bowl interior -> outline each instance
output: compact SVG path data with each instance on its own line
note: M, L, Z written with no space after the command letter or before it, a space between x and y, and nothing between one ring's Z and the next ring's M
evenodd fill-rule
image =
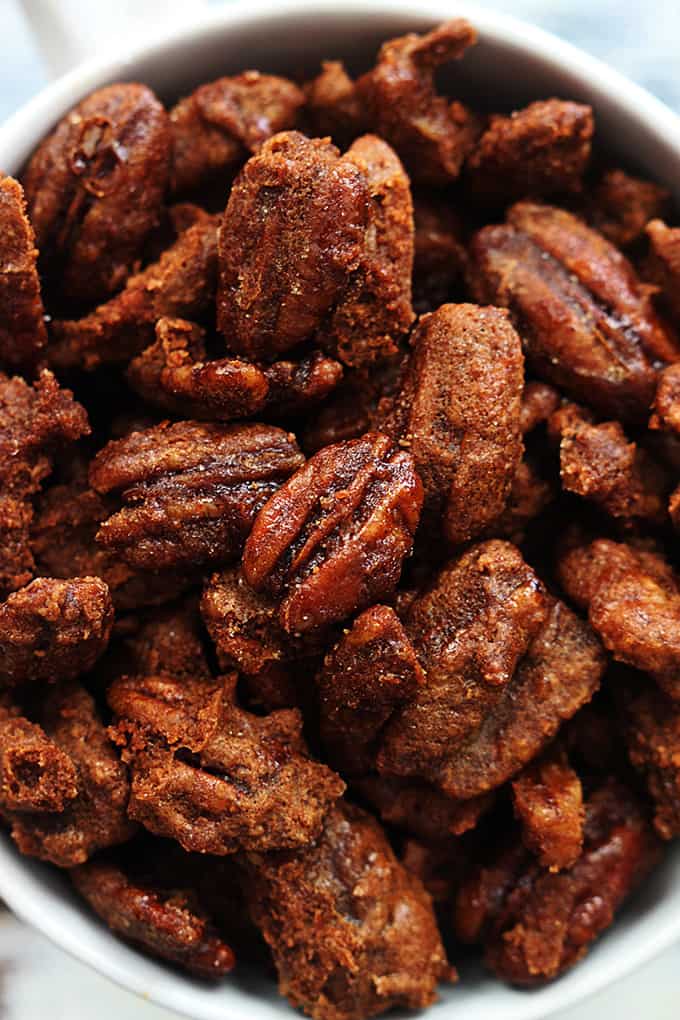
M168 101L209 79L252 67L272 72L315 72L321 59L342 58L354 72L368 65L381 41L404 32L423 30L460 12L469 16L480 31L480 45L449 71L444 82L453 95L472 99L477 107L507 109L532 99L556 95L588 101L595 107L600 137L622 162L667 184L680 201L680 122L663 105L601 64L541 31L507 17L443 2L348 2L338 9L328 0L297 6L279 3L275 9L261 0L212 12L191 29L116 57L88 64L53 85L0 128L0 167L16 174L39 139L65 111L90 90L113 80L138 79L150 84ZM216 988L210 988L149 959L118 941L77 901L64 877L55 870L18 855L7 835L0 836L0 894L16 912L70 952L122 984L155 1001L200 1020L268 1020L292 1014L271 985L244 969ZM675 850L623 912L615 925L580 965L558 983L533 993L510 990L483 974L475 965L461 965L462 984L442 991L440 1002L427 1014L435 1020L457 1013L471 1020L527 1020L543 1018L620 977L680 936L680 852Z

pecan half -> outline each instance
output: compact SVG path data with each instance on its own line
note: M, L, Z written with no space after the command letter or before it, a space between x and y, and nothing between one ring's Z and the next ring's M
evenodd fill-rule
M327 808L344 792L344 783L327 767L309 759L302 737L302 717L295 709L283 710L262 718L243 711L236 703L236 673L217 681L167 677L124 677L112 683L107 697L118 722L112 731L131 769L132 787L128 813L156 835L174 837L186 850L225 855L242 849L263 850L304 845L319 834Z
M626 420L643 420L652 400L659 363L678 359L677 340L654 313L649 290L640 284L631 265L616 248L572 214L557 208L524 201L509 209L506 225L485 227L475 235L471 248L470 284L477 298L509 308L520 331L530 367L540 376L564 388L569 394L606 414Z
M644 276L660 289L662 301L675 323L680 325L680 296L678 289L680 278L680 227L668 227L662 219L655 219L647 224L645 231L649 240L649 253L644 266Z
M170 127L167 114L155 95L145 85L117 83L96 91L75 107L40 145L30 160L23 180L30 216L51 282L67 297L82 302L102 301L121 288L129 274L136 269L145 238L160 220L161 206L169 177L171 149Z
M33 228L27 217L23 190L18 182L0 174L0 363L4 366L31 367L48 341L44 319L39 276L37 270L37 252Z
M322 61L322 70L316 77L305 85L306 102L305 115L311 121L314 135L320 137L330 136L337 145L343 148L366 129L365 120L365 112L358 97L355 84L341 61Z
M435 70L443 64L461 57L476 40L476 32L465 19L455 19L422 36L412 33L386 42L380 49L375 67L358 79L356 86L358 98L364 109L367 121L399 154L413 179L427 184L446 184L458 177L464 160L474 143L478 133L477 121L466 107L437 94L434 81Z
M249 70L237 76L227 77L202 85L187 97L180 100L170 112L173 147L172 189L177 193L204 186L257 150L264 141L276 133L294 126L297 114L305 99L303 92L289 79Z
M422 487L409 453L399 450L389 438L378 433L368 433L361 438L324 448L307 462L261 509L244 549L243 568L245 579L257 590L265 590L282 598L279 616L283 628L290 633L305 632L342 619L387 595L396 587L403 561L411 550L422 503Z
M680 835L680 707L677 701L672 701L653 685L647 682L622 692L621 698L625 740L631 763L643 778L654 805L654 825L657 832L664 839L672 839Z
M523 842L538 858L540 864L554 872L575 865L582 851L584 818L582 785L577 774L570 765L564 750L558 747L552 749L526 767L512 783L512 792L515 815L521 821Z
M91 462L90 483L100 494L120 490L125 506L102 524L96 539L102 546L120 556L133 568L150 570L218 564L237 556L257 514L281 483L304 462L292 436L272 426L258 425L227 426L180 421L172 425L165 423L109 443Z
M649 221L664 216L669 204L670 193L657 183L632 176L620 169L612 169L605 172L585 200L584 213L589 222L610 241L620 247L626 247L633 244L641 238Z

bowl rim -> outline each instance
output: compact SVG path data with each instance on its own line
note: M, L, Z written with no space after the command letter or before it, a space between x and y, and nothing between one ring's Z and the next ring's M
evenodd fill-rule
M5 165L6 152L14 173L44 134L62 114L95 87L130 73L138 63L160 57L166 49L208 40L214 33L253 27L270 19L305 17L315 12L321 18L354 18L369 15L411 17L415 23L431 20L433 24L458 16L469 18L483 40L543 57L560 70L583 81L594 96L617 101L627 115L646 123L674 150L680 168L680 117L653 95L595 57L542 28L514 16L466 1L450 3L442 0L344 0L340 6L336 0L241 0L219 7L201 9L191 25L184 22L144 36L131 46L121 43L113 51L89 59L47 85L0 126L0 167ZM101 951L85 943L44 906L50 896L41 877L24 871L25 863L3 835L0 839L0 894L15 914L65 951L123 987L166 1008L190 1017L195 1016L191 1005L194 983L185 978L186 995L178 995L176 983L149 979L150 970L128 966L127 959L105 958ZM647 941L640 940L634 952L620 953L605 967L595 968L580 981L565 987L553 983L525 998L523 1007L509 1007L504 1016L509 1020L537 1020L574 1005L634 971L680 939L680 904L676 915L664 918Z

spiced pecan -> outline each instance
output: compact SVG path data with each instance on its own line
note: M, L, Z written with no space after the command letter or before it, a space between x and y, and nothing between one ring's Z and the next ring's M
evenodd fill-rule
M296 416L305 414L319 405L336 389L343 377L343 368L339 362L319 351L315 351L297 361L277 361L263 369L269 387L267 396L266 413L269 418L276 417Z
M381 428L403 442L410 450L425 490L425 510L441 518L445 536L453 545L465 542L479 534L502 512L521 458L520 410L523 381L523 359L520 340L504 312L494 308L448 304L421 318L412 338L413 352L407 366L402 388Z
M528 196L541 197L560 192L578 191L589 159L594 126L592 109L588 106L558 99L549 99L532 103L508 116L493 116L467 162L470 187L478 197L490 202L503 202Z
M356 86L341 61L322 61L322 71L312 80L305 85L306 103L305 112L312 125L315 135L321 137L329 136L339 147L345 147L365 129L365 113L356 91Z
M210 311L215 296L217 268L217 218L201 212L197 219L181 232L174 243L161 254L158 260L129 278L121 292L83 318L75 320L55 320L51 325L48 353L50 363L60 368L78 367L91 370L102 364L124 363L153 343L156 321L164 316L200 319Z
M35 151L23 176L30 217L48 276L60 293L79 302L102 301L123 286L128 275L137 268L145 239L160 220L161 206L169 177L171 149L170 125L164 107L145 85L117 83L94 92L73 109Z
M346 286L351 273L359 268L365 247L365 233L369 220L370 189L361 170L348 159L341 159L338 150L325 139L310 140L298 132L284 132L267 141L246 164L230 194L220 231L219 251L218 325L231 349L248 358L273 360L278 354L315 335Z
M474 144L478 131L477 121L468 109L459 102L453 102L435 92L434 71L443 64L461 57L476 40L476 32L465 19L454 19L421 36L413 33L386 42L380 49L375 67L357 80L356 89L368 122L399 154L413 179L427 184L445 184L458 177L464 160Z
M620 169L612 169L605 172L585 200L585 215L589 222L611 242L621 247L629 246L641 238L649 221L664 216L671 196L667 190L654 182L635 177Z
M121 677L110 686L107 697L118 722L111 732L123 749L123 759L130 764L132 784L128 813L156 835L174 837L186 850L220 854L232 853L240 849L263 850L304 845L319 833L327 809L344 791L344 783L327 767L309 759L301 734L302 718L297 710L282 710L261 718L241 710L236 701L236 673L218 680L164 677Z
M680 325L680 295L678 291L678 284L680 280L680 227L668 227L662 219L654 219L646 225L646 232L649 242L649 252L644 267L644 276L661 290L662 303L675 322Z
M648 289L641 285L630 263L614 246L570 213L554 207L524 201L509 209L506 225L485 227L474 236L471 248L470 282L476 298L509 308L520 332L531 370L602 413L626 420L643 420L653 397L658 365L678 358L677 339L655 314Z
M318 678L320 723L320 734L330 761L345 775L361 775L371 770L382 729L396 710L412 699L425 678L413 648L394 610L387 606L372 606L355 619L351 628L327 656Z
M417 877L407 872L397 860L382 829L374 819L356 807L341 802L329 812L322 833L308 846L296 851L249 855L247 895L250 913L273 952L281 993L315 1020L363 1020L394 1007L423 1008L435 999L437 981L454 977L439 936L430 898Z
M19 708L6 702L0 708L0 811L59 812L78 794L77 772L71 759L45 733L40 726L21 716Z
M242 161L268 138L278 132L294 126L297 113L304 102L304 93L289 79L250 70L232 77L224 77L203 85L177 103L170 113L173 147L172 189L176 192L191 190L205 185Z
M27 583L33 575L35 565L29 545L29 534L33 513L32 499L52 469L52 457L60 449L89 432L88 420L84 409L74 401L71 392L60 388L52 373L44 370L31 388L22 378L10 378L0 373L0 595L5 595Z
M570 765L563 748L557 747L551 749L540 758L525 767L511 785L515 815L521 821L523 842L538 858L540 864L554 872L575 865L582 851L584 814L582 785L578 775Z
M454 299L454 287L462 281L467 258L460 218L447 200L427 192L420 191L413 194L414 222L415 233L414 240L413 290L414 304L418 312L434 311L441 305Z
M66 868L83 863L98 850L125 842L134 834L136 827L126 816L129 786L126 768L121 762L96 711L93 699L82 687L72 683L58 685L48 690L35 715L35 720L52 746L51 755L57 748L70 764L66 788L49 809L2 811L11 826L11 834L21 852ZM75 797L71 784L71 778L75 779Z
M361 438L324 448L291 477L260 511L245 546L243 558L244 578L257 590L265 590L281 598L279 619L286 632L302 633L342 619L384 597L396 587L403 561L411 550L422 502L422 487L409 453L399 450L389 438L378 433L368 433Z
M448 796L429 783L415 779L384 775L372 774L352 781L352 786L373 809L384 823L433 844L441 844L474 829L482 816L492 807L494 800L493 793L461 800Z
M166 888L163 883L135 875L135 869L123 869L115 858L99 855L97 859L70 870L70 878L79 893L115 933L157 957L169 961L203 980L218 980L233 969L235 961L233 950L221 937L192 890L182 888L181 880Z
M7 366L31 367L36 361L47 341L40 282L37 269L37 252L33 228L27 217L23 190L17 180L0 175L0 365Z
M650 420L650 429L664 429L680 434L680 362L667 366L660 374L653 407L654 412Z
M70 679L90 669L106 648L113 622L113 609L108 588L98 577L83 577L64 580L40 578L12 594L0 606L0 638L1 676L3 685L15 685L30 681L53 681Z
M124 507L103 522L96 540L135 569L192 568L224 562L237 556L258 512L280 485L304 461L292 436L272 426L258 425L227 426L182 421L172 425L165 423L109 443L92 461L89 483L100 493L121 491Z

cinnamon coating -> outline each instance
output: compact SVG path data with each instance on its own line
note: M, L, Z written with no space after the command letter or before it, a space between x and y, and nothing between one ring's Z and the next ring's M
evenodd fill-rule
M0 710L0 811L7 813L14 811L23 812L60 812L78 795L78 778L76 769L70 757L46 735L40 726L21 716L19 707L5 703Z
M405 164L411 177L420 183L443 185L457 178L464 160L474 145L478 132L477 122L473 114L460 102L452 102L436 92L434 80L435 69L452 60L459 59L476 40L476 32L465 19L454 19L421 36L414 33L384 43L380 50L375 67L356 82L357 95L371 127L393 147Z
M37 252L33 227L28 219L23 189L13 178L0 174L0 365L25 367L34 365L48 341L37 266Z
M655 314L648 288L643 287L627 259L604 238L566 210L523 201L510 208L505 225L483 227L471 241L470 286L477 299L508 307L521 335L530 368L538 377L565 389L568 394L601 412L627 421L645 419L654 392L658 364L678 359L678 339Z
M575 864L558 874L544 870L515 845L501 853L493 863L466 882L457 895L454 923L458 936L467 941L483 941L486 963L498 976L515 985L531 987L553 979L575 964L585 953L592 942L612 923L616 911L659 860L659 846L642 808L630 790L612 781L593 792L586 805L584 849Z
M67 580L39 578L9 596L0 606L0 681L4 686L21 684L30 681L58 681L69 680L90 669L106 648L113 622L113 609L108 588L98 577L78 577Z
M388 595L397 585L403 560L411 550L422 503L422 487L409 453L399 450L388 437L372 431L361 438L327 447L311 458L262 508L246 541L242 562L245 579L256 591L265 590L282 599L278 619L287 633L302 633L336 622Z
M33 575L35 565L29 544L29 532L33 514L32 498L52 469L52 458L56 452L89 432L87 416L83 408L73 400L71 392L60 387L51 372L43 370L32 387L19 377L11 378L0 373L0 596L24 586Z
M293 437L280 429L263 425L226 426L182 421L172 425L165 423L109 443L93 460L90 470L90 483L100 494L121 490L124 506L101 525L96 540L135 569L192 568L225 562L237 556L258 512L280 485L303 461Z
M169 178L171 150L170 124L164 108L149 88L137 83L117 83L94 92L76 106L38 147L28 164L23 181L30 216L47 273L53 286L69 299L91 303L104 300L123 286L128 276L137 269L145 239L160 220L161 206Z
M435 922L431 900L418 879L399 865L379 824L363 811L341 802L328 814L322 834L310 845L298 851L248 855L248 898L250 913L274 953L281 993L315 1020L362 1020L394 1007L422 1008L435 1001L437 981L452 977Z
M101 856L71 870L70 877L79 893L114 932L153 955L177 965L191 974L205 980L219 980L233 969L235 961L233 950L220 936L192 892L175 886L166 889L151 881L131 875L119 866L115 859Z
M58 749L71 766L65 787L50 808L33 811L0 809L11 826L11 835L21 852L67 869L85 862L96 851L125 842L134 834L136 827L126 814L130 787L126 768L121 762L96 711L93 699L82 687L72 683L58 685L48 690L36 714L36 720L52 746L51 755ZM76 796L71 782L75 773Z
M552 98L535 102L509 116L494 116L467 161L471 189L476 196L490 202L505 202L528 196L537 197L580 190L584 173L589 160L594 126L592 109L588 106Z
M240 850L266 850L303 845L319 833L327 809L344 791L344 784L330 769L309 759L301 736L302 718L296 710L281 710L261 719L242 710L236 702L236 674L215 681L167 676L125 677L115 680L108 690L108 701L118 721L112 732L131 770L132 784L128 814L156 835L175 838L186 850L225 855Z
M251 70L232 77L225 77L200 86L189 96L180 100L169 113L173 147L172 188L175 193L194 190L216 179L258 149L267 138L294 125L298 111L304 102L304 94L294 83L285 78Z
M503 311L493 308L448 304L421 318L411 340L413 349L405 374L402 388L382 428L408 446L425 489L425 510L442 518L444 534L453 546L475 538L502 512L521 458L520 410L523 381L523 360L519 338Z
M210 310L215 296L217 268L217 219L202 212L197 220L180 232L175 242L160 255L159 259L128 279L122 291L81 319L54 321L51 326L48 356L51 364L60 369L80 367L90 371L102 364L124 363L153 343L155 326L159 318L166 316L201 320Z

